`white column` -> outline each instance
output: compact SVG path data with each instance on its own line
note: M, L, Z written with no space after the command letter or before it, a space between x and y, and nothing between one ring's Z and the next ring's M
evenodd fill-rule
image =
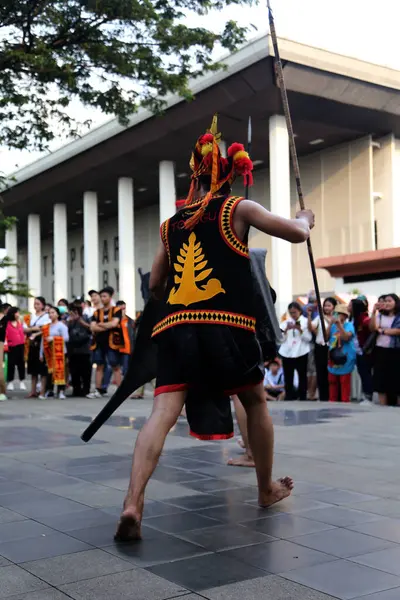
M54 299L55 304L60 298L68 298L68 270L67 247L67 213L65 204L55 204L54 207L53 241L54 261Z
M84 242L84 295L86 296L89 290L99 290L99 246L98 223L98 202L96 192L88 191L84 193L83 211L84 217Z
M160 219L160 224L174 215L176 211L176 199L175 176L175 172L174 163L171 161L161 161L159 165L159 197Z
M39 215L33 214L28 214L28 284L30 292L32 296L28 301L29 310L33 312L33 307L34 297L40 295L41 285L41 246L40 223L40 219Z
M125 301L127 308L127 314L134 318L136 313L135 298L135 287L136 278L134 248L134 201L133 180L130 178L119 178L118 185L118 225L119 247L119 299Z
M270 176L270 208L272 213L287 218L291 218L290 194L290 163L287 127L283 116L275 115L270 118L269 125ZM272 279L271 283L277 294L276 310L279 318L286 310L288 305L292 300L292 251L290 243L272 236Z
M6 268L6 274L7 278L11 278L11 282L14 287L18 280L18 273L17 264L18 260L17 237L17 228L15 223L11 229L7 230L5 234L5 238L6 256L13 261L14 264ZM7 302L13 305L17 304L16 296L9 294L7 296Z
M221 154L222 157L227 158L227 143L225 140L221 140L219 144L219 146Z

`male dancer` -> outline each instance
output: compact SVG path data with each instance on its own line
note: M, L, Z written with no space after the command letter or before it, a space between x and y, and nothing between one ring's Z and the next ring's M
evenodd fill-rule
M105 394L102 389L103 378L105 369L109 364L115 377L117 385L120 385L122 378L119 350L121 346L121 333L120 326L123 314L121 308L112 305L112 299L114 292L113 287L106 287L100 291L100 296L102 308L95 310L90 327L94 337L92 348L93 351L92 362L96 364L95 384L96 388L94 392L88 395L89 398L97 398Z
M293 485L291 477L272 482L273 444L273 426L268 412L263 385L263 372L260 348L255 336L252 285L247 239L250 226L293 243L300 243L308 239L315 218L311 211L300 211L294 220L273 215L255 202L230 196L231 185L237 175L242 175L251 182L252 163L242 144L233 144L228 150L228 160L221 156L218 144L220 137L214 119L211 129L197 140L190 164L193 173L191 186L184 210L161 225L161 242L151 270L150 287L152 294L163 300L163 317L154 328L153 337L158 345L158 366L156 390L152 414L138 436L134 453L130 483L115 538L122 541L140 539L145 488L157 464L167 435L181 413L190 386L219 389L229 395L237 393L247 415L249 441L257 473L260 507L268 507L290 495Z

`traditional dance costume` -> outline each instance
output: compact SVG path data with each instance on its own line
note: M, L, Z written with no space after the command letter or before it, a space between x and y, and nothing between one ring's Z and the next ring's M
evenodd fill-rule
M256 385L263 380L264 360L275 357L276 343L280 334L274 311L272 295L265 274L265 250L248 250L247 235L240 241L233 227L234 212L244 198L222 194L225 183L231 184L237 175L243 175L251 185L252 162L241 144L234 143L228 150L228 159L221 156L218 144L219 138L215 118L209 131L198 139L190 163L193 172L190 192L181 210L161 225L160 233L169 262L169 272L163 301L150 300L144 310L135 346L125 378L113 397L84 433L82 439L87 441L128 395L156 375L156 395L180 390L187 391L186 408L191 434L201 439L225 439L233 436L233 424L229 396ZM197 198L195 193L205 175L211 182L210 190L203 198Z

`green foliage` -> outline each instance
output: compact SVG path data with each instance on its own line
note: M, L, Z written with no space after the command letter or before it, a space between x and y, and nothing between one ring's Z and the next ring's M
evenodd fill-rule
M214 33L203 27L187 27L183 18L189 14L206 15L212 10L225 11L229 16L229 5L252 4L254 0L0 0L0 144L19 149L33 148L43 150L62 131L72 136L78 135L81 124L69 114L68 107L73 99L112 115L116 115L122 124L126 124L129 116L141 105L156 113L162 110L166 93L174 93L190 101L192 95L188 85L189 78L222 68L222 64L214 64L211 58L212 52L218 46L232 51L243 41L247 30L231 20L225 21L220 32Z

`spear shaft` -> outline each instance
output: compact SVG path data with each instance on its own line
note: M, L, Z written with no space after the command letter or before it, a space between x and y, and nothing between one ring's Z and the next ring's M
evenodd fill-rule
M252 123L251 116L249 116L248 120L248 124L247 145L247 151L250 156L251 156L252 144ZM245 198L247 199L249 195L249 184L248 179L247 179L245 187Z
M287 92L285 84L282 64L279 51L278 41L270 0L267 0L270 32L274 51L274 60L276 76L280 91L283 109L286 122L289 140L289 145L299 202L301 210L305 210L304 198L301 181L299 164L298 159L290 111ZM325 342L327 341L327 335L319 287L312 247L310 237L307 240L307 248L314 286L320 319L321 328Z

